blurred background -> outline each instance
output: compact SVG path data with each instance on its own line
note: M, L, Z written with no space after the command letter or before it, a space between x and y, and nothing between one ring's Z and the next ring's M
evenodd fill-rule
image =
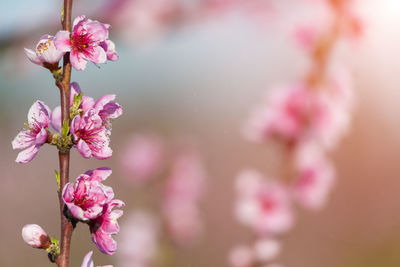
M233 211L234 195L233 181L239 171L248 167L255 167L266 173L279 169L280 151L274 144L258 145L247 142L241 134L241 129L252 108L273 84L298 79L308 66L307 55L294 39L296 27L306 24L322 24L326 15L319 7L321 0L247 0L219 6L207 1L176 1L180 5L172 6L165 1L130 1L132 6L117 6L125 1L107 0L74 0L73 17L83 14L113 26L110 38L115 42L120 59L97 67L90 63L84 72L72 71L72 81L78 81L84 93L97 99L107 93L115 93L124 110L123 116L114 122L111 146L114 152L113 158L103 161L83 159L75 149L71 155L71 179L89 169L105 166L113 168L113 174L106 182L127 205L120 220L122 230L130 215L145 208L157 212L164 169L147 185L136 185L125 171L127 163L122 163L131 140L138 135L150 135L160 141L167 152L163 160L168 162L177 152L189 148L201 159L205 178L203 199L200 204L201 232L191 245L174 250L173 260L156 266L196 267L215 266L228 266L227 255L233 245L251 238L251 232L236 221ZM396 0L365 0L356 2L353 11L362 19L363 31L360 37L339 41L331 60L346 66L353 76L356 103L349 132L332 153L337 175L337 181L325 208L317 212L297 211L296 223L292 230L283 236L283 249L279 259L287 267L400 267L400 164L400 140L399 105L400 61L397 56L400 45L400 2ZM11 141L22 127L31 104L39 98L53 108L59 105L59 93L49 72L29 62L22 48L33 48L42 34L55 34L60 28L61 1L0 0L0 82L1 166L3 170L0 189L1 219L0 266L51 266L42 251L30 249L21 238L21 226L30 223L40 224L51 236L59 237L59 217L54 170L59 168L55 147L44 146L30 164L15 164L17 152L12 150ZM97 265L112 264L119 267L119 251L112 257L102 255L90 241L88 228L79 223L72 239L71 266L80 266L83 256L90 250L94 250L94 260Z

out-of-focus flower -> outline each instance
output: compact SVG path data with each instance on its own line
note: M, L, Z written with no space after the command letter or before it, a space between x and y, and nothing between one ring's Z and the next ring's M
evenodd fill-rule
M322 152L318 146L310 144L305 144L299 148L296 157L296 165L298 176L294 182L292 190L294 198L303 206L309 209L319 209L323 207L334 183L334 171L332 166L325 158Z
M237 246L232 249L229 254L228 260L231 267L248 267L253 265L255 259L254 258L254 252L251 248L247 246L241 245L242 246Z
M24 149L18 155L15 162L22 163L26 163L31 161L35 157L38 152L39 148L46 142L48 134L48 129L50 121L50 116L51 112L49 107L41 101L36 101L31 107L28 113L28 124L26 124L27 128L18 133L12 142L13 149Z
M120 200L112 200L107 203L105 207L102 215L94 220L90 225L90 230L92 234L92 240L98 248L102 253L110 255L114 254L117 249L117 243L111 236L119 232L119 226L117 221L123 214L123 210L113 210L114 207L120 208L125 206L125 203Z
M49 69L52 71L56 70L58 68L58 64L60 60L65 53L65 52L56 49L54 42L54 37L49 35L43 35L40 39L36 47L35 51L25 48L25 52L29 60L34 63Z
M54 42L57 49L64 52L70 52L70 60L73 67L78 70L82 70L86 68L87 61L91 61L95 63L105 63L107 60L107 53L101 45L104 42L108 39L108 32L110 25L91 20L82 15L76 18L73 23L72 33L65 31L60 31L56 34Z
M251 227L258 233L263 234L281 233L289 230L293 223L293 214L289 196L287 190L283 186L276 182L265 178L259 173L253 170L244 171L237 177L236 188L238 195L236 206L236 216L240 222Z
M157 136L149 134L142 134L138 135L135 135L130 138L120 160L121 166L126 176L131 182L135 184L139 184L143 183L147 181L155 175L161 168L162 163L164 158L164 150L163 145L161 141Z
M118 262L118 266L125 267L145 267L152 266L152 263L159 249L158 241L158 237L160 229L160 224L156 217L151 214L141 211L136 211L123 221L122 229L118 241L119 245Z
M252 141L261 142L271 138L275 138L293 144L307 140L314 140L327 148L332 148L337 142L339 138L347 128L350 109L350 95L344 81L337 79L322 85L316 88L312 88L302 84L298 84L293 86L278 88L272 91L265 106L262 106L255 110L244 130L245 136Z
M94 263L92 257L93 251L91 251L87 253L84 258L82 262L81 267L94 267ZM96 266L99 267L114 267L111 265L107 265L105 266Z
M47 234L39 225L35 224L27 224L29 225L25 225L22 229L22 236L25 243L32 247L45 249L49 247L51 243L49 236Z
M109 146L110 138L107 129L104 127L102 118L98 114L98 112L94 109L90 109L84 113L82 117L78 115L72 120L71 125L70 131L74 138L78 150L84 158L89 158L92 156L98 159L105 159L110 158L112 154L112 150Z
M81 175L76 179L75 183L67 183L64 188L62 194L63 200L74 217L79 220L84 221L94 220L103 214L103 210L107 208L108 203L113 199L114 195L112 188L104 185L101 182L111 175L112 171L108 168L97 168L99 169L91 170Z
M281 250L281 246L279 242L276 240L268 238L263 238L265 239L260 239L255 242L254 247L254 255L258 262L260 262L265 263L270 261L277 257Z
M163 212L168 230L173 240L180 245L186 245L194 241L201 231L202 225L199 214L198 206L204 191L205 171L199 158L198 155L192 152L185 152L180 155L174 160L171 173L166 185L163 204Z

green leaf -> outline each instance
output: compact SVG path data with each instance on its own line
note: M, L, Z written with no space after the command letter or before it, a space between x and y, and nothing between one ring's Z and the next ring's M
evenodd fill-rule
M56 170L55 169L56 178L58 189L59 191L60 189L60 173Z
M80 92L79 94L74 96L73 104L72 109L74 110L78 110L80 105L81 105L82 99L82 93Z
M67 137L69 133L70 127L68 122L66 121L68 120L64 120L63 122L62 129L62 136L63 138L67 138Z

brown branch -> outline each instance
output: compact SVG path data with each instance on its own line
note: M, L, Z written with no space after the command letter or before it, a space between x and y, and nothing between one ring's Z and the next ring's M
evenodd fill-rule
M61 252L55 261L59 267L69 267L69 255L71 238L74 226L68 219L65 212L66 211L66 207L62 199L62 190L69 180L69 173L70 153L69 151L65 152L59 151L60 181L60 186L58 194L60 206L61 224L61 239L60 246ZM71 66L69 58L69 53L65 53L63 60L63 76L62 80L56 83L56 84L60 91L61 101L61 110L62 118L60 121L70 123L70 88ZM62 19L62 26L63 30L71 31L71 22L72 0L64 0L63 14Z

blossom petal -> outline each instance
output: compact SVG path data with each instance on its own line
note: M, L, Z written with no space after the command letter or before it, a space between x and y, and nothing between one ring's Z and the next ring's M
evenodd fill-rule
M40 146L46 142L48 134L47 135L47 130L44 128L42 128L40 132L36 135L36 139L35 144L39 146Z
M90 53L85 53L85 57L89 60L95 63L105 63L107 60L107 55L103 48L99 46L94 46L90 51Z
M36 155L38 153L39 147L38 147L34 145L20 152L17 157L16 160L17 163L27 163L31 161Z
M92 170L87 171L85 174L89 175L91 177L91 181L98 181L100 182L105 180L112 174L112 170L111 169L106 167L101 167L103 168L99 168Z
M86 26L87 31L91 33L92 35L93 40L99 42L106 41L104 40L108 39L108 28L106 24L101 23L97 21L91 21L87 23Z
M86 142L81 139L78 141L77 148L81 155L85 158L90 158L90 157L92 154L92 152L90 148Z
M70 53L70 57L71 65L77 70L83 70L86 68L87 60L83 57L82 53L77 52L79 51L74 50Z
M101 110L105 105L111 101L115 100L116 96L115 94L107 94L98 99L95 104L94 107L97 111Z
M71 51L71 45L70 36L70 32L66 31L59 31L55 36L54 40L54 44L57 50L64 52L68 52Z
M51 114L51 119L50 123L54 130L55 130L60 133L61 133L61 127L62 129L61 122L61 106L59 106L55 108Z
M49 107L41 101L37 100L31 107L28 113L28 121L29 125L33 125L37 123L41 125L40 126L44 127L48 127L49 125L50 119L50 115L51 111Z
M94 267L94 265L92 257L93 251L91 251L87 253L84 258L82 262L82 263L81 267Z
M35 52L29 49L25 48L24 49L25 53L29 60L33 63L38 65L42 65L43 62L40 59Z
M76 17L73 22L73 27L74 29L76 25L82 21L85 20L85 15L81 15L77 17Z
M19 132L12 142L12 146L14 150L17 149L25 149L33 145L34 145L35 139L32 135L28 135L30 134L26 131L24 130L20 132Z
M113 240L110 234L105 233L100 229L99 229L92 235L92 240L96 245L101 252L105 254L112 255L114 254L117 249L117 244L115 240Z

